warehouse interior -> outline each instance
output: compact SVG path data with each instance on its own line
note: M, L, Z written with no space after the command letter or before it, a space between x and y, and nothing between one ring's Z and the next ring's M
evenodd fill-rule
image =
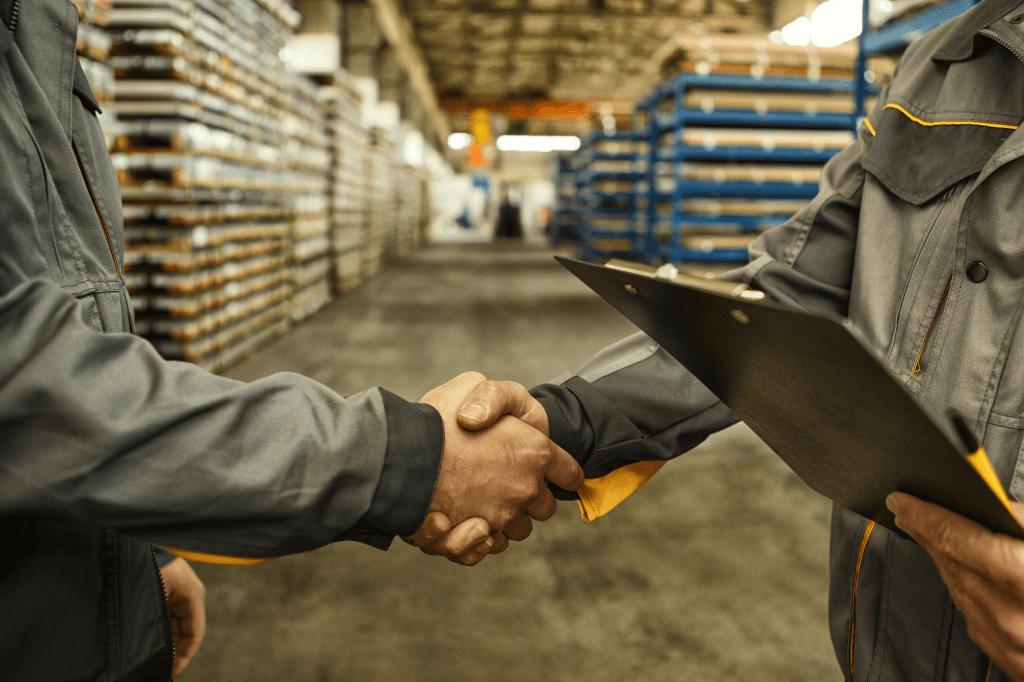
M822 165L846 145L909 41L974 4L966 0L618 0L73 0L80 10L79 49L121 185L125 225L124 277L134 305L135 329L163 354L247 382L284 370L307 375L345 396L378 385L411 401L467 369L533 386L577 368L597 351L635 331L634 326L556 263L554 254L600 263L613 258L709 277L747 261L747 245L815 197ZM584 524L575 502L559 502L559 513L502 555L465 569L396 542L386 554L352 542L251 567L196 565L207 589L208 630L204 644L180 679L186 682L298 680L420 681L461 680L842 680L827 628L829 501L813 492L748 429L738 424L670 464L612 515Z

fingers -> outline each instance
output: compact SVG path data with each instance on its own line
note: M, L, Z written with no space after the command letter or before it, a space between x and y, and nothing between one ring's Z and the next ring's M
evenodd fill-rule
M467 554L481 545L488 537L490 529L486 521L481 518L472 518L461 523L446 534L438 538L428 546L423 548L426 553L451 558ZM486 550L482 553L486 555Z
M931 554L940 553L951 558L966 557L982 557L990 551L989 542L993 533L976 523L947 509L905 493L896 492L887 497L887 506L896 516L896 525L909 534Z
M585 479L583 470L575 459L569 453L553 442L549 442L552 455L551 461L545 473L545 478L556 485L566 490L577 491L584 483Z
M172 619L172 631L175 647L175 659L172 677L176 677L183 671L199 649L205 634L205 587L190 565L183 559L177 558L165 566L160 571L167 597L167 601Z
M533 526L530 517L524 514L520 514L505 526L503 530L504 535L510 540L520 541L524 540L531 534Z
M535 501L525 509L526 514L538 521L545 521L552 517L557 510L557 502L550 490L545 487Z
M420 548L426 547L434 542L444 534L451 530L451 523L447 516L441 512L437 511L431 511L415 534L402 538L408 543ZM487 522L483 522L485 526Z
M480 430L489 426L506 414L516 417L538 430L546 436L548 432L548 419L543 407L528 392L522 385L509 381L482 381L465 397L458 411L458 424L469 430Z

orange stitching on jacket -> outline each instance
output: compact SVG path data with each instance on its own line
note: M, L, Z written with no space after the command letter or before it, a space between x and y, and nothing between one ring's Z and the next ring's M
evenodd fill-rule
M947 297L952 283L952 274L941 297L917 356L915 364L911 374L906 381L908 382L915 376L922 371L921 362L922 357L934 327L935 323Z
M849 657L849 663L850 679L853 680L854 646L855 637L856 617L855 607L861 567L863 558L868 540L875 525L875 521L868 521L866 525L860 546L856 565L851 602L851 627Z
M865 117L864 120L865 125L871 134L872 136L876 136L876 132L871 123L869 119Z
M885 109L892 108L902 113L914 122L924 126L965 125L970 125L1015 130L1019 127L1015 125L991 123L972 121L949 121L927 122L911 114L901 106L896 104L891 103L884 106Z

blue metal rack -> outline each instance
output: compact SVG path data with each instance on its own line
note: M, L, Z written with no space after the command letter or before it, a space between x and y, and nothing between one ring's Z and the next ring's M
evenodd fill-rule
M714 263L746 261L747 251L740 248L701 249L685 248L681 242L684 231L696 227L728 226L734 229L754 231L779 224L789 215L706 215L687 213L682 210L684 201L703 198L810 200L817 192L817 183L689 180L683 178L683 164L698 161L734 161L754 163L824 164L837 150L806 148L771 148L743 146L696 146L682 142L686 126L699 125L703 127L801 129L849 131L855 118L850 114L758 111L721 109L712 111L685 107L685 95L691 88L812 93L853 93L854 85L850 80L829 78L815 80L789 77L762 77L727 75L700 75L685 73L662 85L637 105L638 115L648 121L644 131L649 143L646 165L648 199L645 208L643 255L647 262L691 262ZM657 227L659 222L658 204L670 203L668 241L660 240ZM673 190L669 192L658 191L659 165L672 165ZM675 136L669 149L658 149L666 134Z
M647 173L637 170L622 170L619 166L625 165L635 169L641 161L636 149L638 143L646 141L646 134L635 130L624 130L607 134L602 131L593 132L581 140L581 147L575 154L577 165L575 180L576 184L579 256L587 261L614 258L643 259L643 217L640 210L647 198L645 187ZM606 151L606 143L619 143L630 148L628 152ZM606 184L612 184L621 189L610 191L602 187ZM607 170L609 163L614 170Z
M551 224L551 238L554 246L566 243L575 244L581 242L578 192L577 185L578 167L579 159L576 153L556 157L554 173L555 181L555 204L552 211Z

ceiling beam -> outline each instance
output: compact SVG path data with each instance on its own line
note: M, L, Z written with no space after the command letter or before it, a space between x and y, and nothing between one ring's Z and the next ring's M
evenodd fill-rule
M400 61L408 73L410 84L420 99L430 120L442 141L446 141L451 130L447 117L439 106L426 61L417 43L411 23L401 10L396 0L371 0L376 10L382 33L395 50Z

